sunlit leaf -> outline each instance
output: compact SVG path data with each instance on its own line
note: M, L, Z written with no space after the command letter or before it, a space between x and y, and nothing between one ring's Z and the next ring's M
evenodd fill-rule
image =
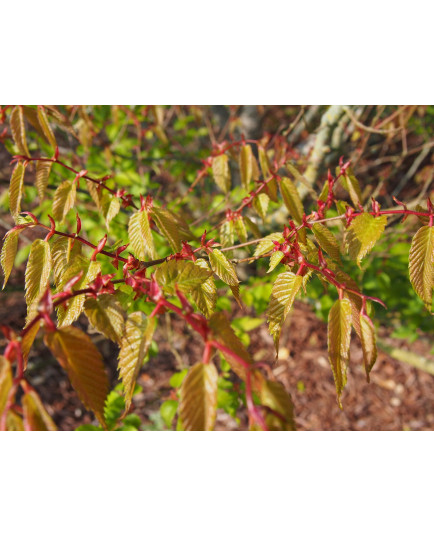
M267 272L268 273L272 272L279 264L284 257L284 253L281 251L274 251L270 258L269 268Z
M9 189L9 205L10 211L15 221L16 220L21 210L21 200L23 195L24 189L24 173L25 169L22 162L18 162L13 170L10 182Z
M44 199L45 192L48 184L49 177L53 163L49 161L36 161L36 179L35 183L40 201Z
M282 233L273 233L268 235L262 239L256 247L254 254L255 258L256 257L263 255L271 251L275 247L274 240L282 244L284 240Z
M326 227L320 223L317 223L312 226L312 230L321 248L333 259L337 262L340 262L340 250L339 245L335 237L331 231Z
M121 347L118 359L119 376L123 384L125 396L125 407L127 412L130 406L136 381L151 343L156 326L156 322L155 318L147 318L141 311L137 311L130 314L126 322L124 331L121 342Z
M272 381L263 381L261 384L259 394L261 404L272 411L268 411L265 419L267 427L270 431L277 431L279 430L292 431L296 430L294 419L293 404L290 396L280 382Z
M23 411L23 416L24 426L26 431L56 431L57 427L45 408L39 396L33 389L24 394L21 400Z
M32 244L29 257L26 268L25 277L25 288L26 292L25 296L27 305L30 306L34 301L39 299L45 292L49 281L49 277L51 269L51 256L49 243L41 239L37 239Z
M213 176L215 181L218 186L224 193L228 193L230 191L231 185L230 169L229 168L228 157L226 154L222 154L213 158L212 166Z
M104 425L104 406L108 391L108 380L101 355L88 336L80 330L72 326L68 326L57 330L47 332L45 336L45 343L67 373L73 387L86 407L92 410L100 422Z
M303 219L304 210L302 202L297 190L294 184L289 178L283 177L280 182L280 186L282 197L287 208L291 216L297 224L301 224Z
M43 108L39 106L37 112L38 120L42 130L46 138L49 142L53 149L56 149L57 143L52 130L49 123L47 116Z
M229 247L234 245L235 231L234 226L234 222L231 218L230 220L225 220L220 227L220 242L223 247Z
M350 256L353 260L357 260L357 264L360 266L361 261L372 249L377 241L381 236L387 223L387 218L385 215L377 217L365 212L354 219L348 229L346 237L346 243Z
M244 217L240 217L234 220L235 231L241 244L247 241L247 231L244 222Z
M157 255L155 249L154 243L150 226L148 213L145 208L143 211L137 212L130 217L128 230L128 234L130 242L130 246L135 256L142 261L146 260L146 256L148 256L152 259L155 259Z
M361 203L362 205L362 196L361 189L359 183L357 179L350 168L348 168L345 175L342 175L339 180L340 183L343 187L349 194L352 202L357 209Z
M189 431L208 431L213 429L216 417L217 407L217 391L218 373L216 367L211 363L196 363L190 370L185 378L180 390L180 396L179 411L184 430Z
M265 220L267 213L270 198L266 195L267 194L261 193L255 197L253 201L253 207L261 218L263 220Z
M77 240L71 238L67 238L62 236L58 236L52 241L50 241L54 282L55 286L59 286L63 273L72 259L81 253L81 243Z
M167 292L174 294L177 286L181 292L187 293L205 283L212 274L212 272L196 263L173 259L160 265L155 273L156 280L163 289Z
M416 233L412 240L409 256L409 271L410 281L415 291L424 302L427 309L431 312L432 294L434 283L434 227L427 226L423 226Z
M347 378L346 372L349 360L350 339L351 331L351 320L352 316L351 309L351 304L349 300L345 298L336 302L332 307L329 313L328 322L328 353L335 382L339 405L341 406L340 399L343 389L346 384Z
M10 123L12 134L14 141L17 146L20 153L30 157L30 155L27 144L23 112L22 108L20 106L16 106L12 111L10 118Z
M12 229L5 235L0 256L0 261L4 276L3 288L4 288L9 278L11 271L13 267L18 246L18 241L19 235L22 229Z
M87 299L84 304L84 311L91 325L98 331L114 342L120 344L123 333L125 321L125 313L121 304L115 296L110 294L101 294L96 299L92 298Z
M190 295L193 300L203 315L204 314L207 318L214 312L217 299L217 291L213 276L211 274L202 284L190 290ZM209 266L205 259L199 259L194 263L203 269L210 270Z
M32 327L27 331L22 339L21 344L22 353L24 364L24 371L27 367L28 357L29 353L32 346L35 338L39 330L41 321L39 320L34 323Z
M253 161L254 157L252 151L251 145L245 145L240 148L239 163L242 187L246 190L250 189L248 188L252 179L253 171Z
M209 254L209 257L212 269L220 279L230 286L235 286L237 287L239 283L237 275L234 267L221 251L217 249L213 249Z
M25 430L23 420L15 411L8 411L6 421L6 427L8 431L23 431Z
M54 195L53 206L53 218L57 221L62 222L65 218L67 214L74 205L76 200L76 184L71 181L65 181L59 185Z
M179 234L179 224L173 216L169 211L158 207L153 207L151 213L152 217L160 230L169 242L174 252L179 252L181 249L181 240Z
M107 195L102 202L102 213L105 220L106 226L108 230L109 228L110 222L116 217L119 212L121 207L121 203L120 199L111 195Z
M368 383L370 380L370 373L376 361L377 357L377 351L375 329L373 324L370 318L364 314L360 314L361 338L362 347L363 355L363 359Z

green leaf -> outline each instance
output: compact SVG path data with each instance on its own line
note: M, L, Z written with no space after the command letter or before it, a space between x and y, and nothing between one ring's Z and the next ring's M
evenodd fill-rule
M121 207L121 203L120 199L109 194L102 197L102 213L105 220L107 230L109 230L109 225L112 220L116 217L119 212Z
M156 318L147 318L141 311L136 311L129 315L125 325L125 330L122 339L118 362L119 375L122 381L124 388L126 412L129 409L134 391L137 378L151 344L156 325Z
M47 187L50 173L52 168L53 162L47 161L37 161L36 164L36 182L35 180L38 195L41 202L44 198L45 192Z
M84 304L84 311L91 325L98 331L114 342L120 344L124 330L125 318L125 313L121 304L115 296L110 294L102 294L95 299L91 298L87 299Z
M274 240L282 244L284 240L282 233L272 233L261 240L257 246L255 250L254 255L256 257L263 255L271 251L275 247Z
M238 288L239 282L234 266L230 262L221 251L217 249L214 249L209 253L209 257L212 269L221 280L227 284L232 287L233 286Z
M335 237L331 231L326 227L320 223L317 223L312 226L312 230L316 238L319 245L331 258L337 262L340 262L340 250L339 245Z
M149 214L145 208L143 211L137 212L132 215L129 221L128 234L130 242L130 246L136 258L142 261L146 260L146 256L148 256L153 260L157 257L149 221Z
M54 195L53 206L53 217L56 221L63 222L67 214L74 205L76 200L76 184L72 181L65 181L59 185Z
M269 332L273 337L276 351L278 353L281 328L292 306L296 296L299 291L303 281L303 277L299 275L298 276L291 272L285 272L278 276L273 286L270 303L267 309L267 320L269 324Z
M332 307L329 313L328 322L328 353L335 382L339 405L342 409L340 399L343 389L346 384L347 378L346 372L349 360L349 356L351 329L351 320L352 316L351 309L351 304L349 300L345 298L336 302Z
M213 176L215 181L217 185L224 193L229 193L231 186L231 179L229 166L228 159L228 155L223 154L213 158L212 167Z
M253 161L254 157L252 151L251 145L245 145L240 148L239 163L242 187L246 190L248 190L252 179L253 171Z
M434 283L434 227L423 226L416 233L412 240L409 256L409 271L410 281L415 291L423 301L428 311L431 311L432 298L432 294Z
M261 404L267 408L269 408L273 411L268 413L265 420L268 428L271 431L277 431L281 430L288 431L295 431L296 429L294 418L293 406L291 398L281 383L273 381L262 381L260 385L259 395Z
M72 326L68 326L57 330L46 332L45 343L67 373L73 387L86 407L92 410L101 424L105 425L104 414L105 401L108 393L108 380L101 355L87 335L80 330Z
M184 430L189 431L208 431L213 429L216 417L217 409L217 399L218 373L216 367L211 363L196 363L189 371L181 387L180 392L179 414L182 421Z
M169 242L174 252L179 252L181 249L181 241L179 233L179 225L177 221L169 211L161 208L153 207L151 213L152 217L160 230Z
M279 264L284 257L285 256L283 252L281 251L274 251L270 258L269 268L267 272L268 273L272 272Z
M37 115L39 123L44 134L46 138L52 147L56 150L57 143L52 130L48 121L48 119L44 110L42 107L38 106Z
M289 172L291 173L295 180L304 185L310 193L314 199L317 199L317 195L315 191L307 180L299 171L295 166L290 163L287 163L286 166ZM326 184L328 184L327 181Z
M200 286L207 281L212 274L211 271L196 263L180 260L173 259L160 265L155 273L156 280L163 289L172 294L176 294L176 284L181 292L187 293Z
M211 274L206 281L199 286L191 289L190 294L191 297L201 312L203 314L208 318L213 313L215 309L217 298L217 291L213 276ZM208 263L203 259L199 259L194 263L198 266L207 270L210 270Z
M358 208L362 203L362 195L359 183L357 179L350 168L348 168L345 174L340 177L339 182L343 187L349 194L354 207Z
M303 219L304 210L302 202L297 190L297 189L293 183L289 178L283 177L280 183L280 187L283 199L286 206L291 216L297 224L301 224Z
M35 338L39 330L41 322L39 319L31 328L27 331L22 339L21 344L23 358L24 364L24 371L27 367L28 357L29 353L32 346Z
M57 428L54 422L46 410L41 400L35 391L31 390L24 394L21 400L23 411L23 417L25 430L30 431L56 431Z
M253 207L263 221L265 220L269 204L269 198L265 193L261 193L255 197L253 201Z
M231 220L225 220L220 228L220 242L223 247L229 247L234 245L235 232L234 227L234 222L231 218Z
M60 236L57 236L51 243L51 252L53 272L54 280L54 284L58 287L61 281L63 273L70 263L76 256L81 254L81 243L77 240Z
M9 206L11 214L16 222L16 220L21 210L21 201L24 190L24 176L25 168L23 162L18 162L15 167L12 174L9 187Z
M353 260L356 260L359 267L361 261L372 249L377 241L381 236L387 223L387 219L386 215L375 217L368 213L363 213L355 218L348 229L345 242L350 256Z
M247 240L247 231L245 226L243 217L240 217L234 220L234 222L235 230L237 234L240 243L246 242Z
M30 155L27 144L23 112L22 108L20 106L16 106L12 111L10 118L10 125L14 141L17 146L20 153L30 157Z
M49 281L49 277L51 270L51 256L49 243L37 238L32 244L29 257L26 268L25 277L25 286L26 292L25 297L27 305L30 306L34 301L38 301L42 296L46 290Z
M3 288L4 288L8 280L13 267L18 246L18 241L19 235L22 229L11 229L5 236L0 257L0 261L4 276Z
M160 413L163 420L167 428L170 429L172 428L173 421L176 415L178 408L179 404L177 400L167 400L162 403L160 409Z
M370 318L364 314L360 314L361 338L362 347L363 355L363 359L368 383L370 380L370 373L377 359L377 351L375 329L373 324Z

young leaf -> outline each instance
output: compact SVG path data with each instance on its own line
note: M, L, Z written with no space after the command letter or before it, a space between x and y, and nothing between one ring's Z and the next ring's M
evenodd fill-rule
M434 283L434 227L427 226L423 226L416 233L412 240L409 256L409 271L410 281L415 291L424 302L427 309L431 312L432 294Z
M244 217L239 217L241 218L238 218L234 221L235 229L239 240L241 244L242 243L247 241L247 231L244 222Z
M241 147L239 158L239 165L240 169L241 181L242 185L245 190L248 190L250 183L252 179L253 171L253 161L254 157L252 151L251 145L246 145Z
M376 342L375 329L373 324L370 318L364 314L360 314L361 338L362 348L363 354L363 358L368 384L370 380L370 373L376 361L377 357L377 349Z
M267 428L271 431L277 431L281 430L288 431L295 431L296 429L294 419L293 404L290 396L280 382L270 381L262 381L260 385L259 395L261 404L267 408L269 408L273 411L267 414L266 419Z
M340 252L339 245L335 237L331 231L326 227L319 223L317 223L312 226L312 230L316 238L319 245L331 258L337 262L340 262Z
M18 162L15 167L12 174L9 187L9 206L11 214L16 222L16 220L21 210L21 201L24 189L24 173L25 169L22 162Z
M58 287L61 281L63 273L70 263L76 256L81 254L81 243L77 240L71 238L67 238L62 236L57 236L51 243L51 252L53 272L54 280L54 284Z
M224 312L220 311L215 313L210 317L208 325L213 333L214 339L216 340L235 353L249 365L253 362L250 355L240 340L236 335L230 324L229 320ZM230 365L232 369L241 379L245 380L245 369L230 353L224 353L224 356Z
M6 407L7 402L8 398L9 392L12 387L13 382L12 373L10 362L1 355L0 356L0 416L2 415Z
M103 197L102 204L102 212L106 225L108 231L109 229L109 225L112 220L116 217L119 212L121 207L121 203L120 199L111 195L107 195Z
M348 168L345 175L342 175L339 180L340 183L343 187L349 194L354 207L358 208L359 204L362 204L362 196L360 187L359 183L357 179L354 175L350 168Z
M272 272L284 257L284 253L281 251L274 251L270 258L269 268L267 272L268 273Z
M26 333L22 339L21 345L24 364L24 371L27 367L28 357L29 353L32 346L35 338L39 330L41 321L39 319Z
M190 370L185 378L180 390L180 396L179 413L183 424L183 428L187 431L208 431L213 429L217 411L218 373L216 368L213 363L196 363Z
M276 352L278 352L280 335L282 325L292 306L295 298L303 282L303 277L299 275L298 276L291 272L285 272L278 276L273 286L270 303L267 309L267 320L269 324L269 333L273 336Z
M220 242L223 247L229 247L234 245L235 232L234 227L234 220L225 220L223 224L221 225L220 230Z
M344 297L348 299L351 303L352 315L352 323L355 330L360 340L362 335L361 336L360 314L362 307L362 298L358 295L348 291L344 290ZM347 274L339 270L335 270L335 275L337 282L344 283L346 288L354 290L360 293L360 289L356 282Z
M267 194L261 193L255 197L253 201L253 207L256 211L263 221L265 220L268 208L270 198L266 195Z
M180 291L187 293L205 283L212 274L212 272L196 263L173 259L160 265L155 273L156 280L163 289L170 293L175 294L177 284Z
M51 270L51 256L49 243L37 238L32 244L29 257L26 268L25 277L25 286L26 292L25 296L27 305L29 306L43 295L46 290L49 281L49 277Z
M61 292L65 284L81 272L84 272L79 281L71 288L74 290L80 290L86 288L95 278L101 271L101 266L99 262L95 261L90 262L88 259L79 254L70 261L70 263L63 273L61 281L57 291ZM68 300L67 305L62 304L57 308L58 326L61 327L68 326L74 322L81 314L85 300L84 294L80 294Z
M56 431L57 428L54 422L46 410L41 400L35 391L31 390L23 395L21 400L23 409L24 426L26 431Z
M335 382L339 405L342 409L340 398L347 379L346 371L349 360L349 355L351 328L351 305L349 300L345 298L336 302L332 307L329 313L328 322L328 353Z
M371 251L375 244L382 234L387 223L387 218L385 215L377 217L365 212L354 219L348 229L346 237L346 245L351 258L357 261L359 268L361 260Z
M127 412L130 406L138 374L149 349L156 326L156 318L147 318L141 311L137 311L130 314L126 322L123 336L121 342L121 347L118 359L118 363L119 375L122 381L124 387L125 401L125 409Z
M209 254L209 257L212 269L222 281L232 287L233 286L238 288L239 282L234 266L230 262L221 251L217 249L213 249Z
M57 221L62 222L65 218L70 209L74 206L76 198L76 184L71 181L65 181L59 185L54 195L53 206L53 218Z
M215 181L217 185L224 193L229 193L231 186L231 179L228 158L227 154L223 154L213 158L212 166L213 176Z
M0 257L0 261L4 276L3 288L4 288L9 278L11 271L13 267L17 250L18 244L18 238L20 233L23 229L11 229L5 236Z
M26 139L26 135L24 121L23 111L20 106L16 106L12 111L10 118L10 123L12 134L14 141L17 146L20 153L30 157L30 155L27 144Z
M56 149L57 143L52 130L48 121L48 119L44 110L42 107L38 107L37 114L38 120L42 130L46 138L49 142L53 149Z
M38 195L41 202L44 198L45 193L48 183L48 181L52 166L53 162L47 161L36 161L36 186L38 193Z
M68 326L57 330L47 332L44 339L45 343L67 373L73 387L86 407L92 410L101 424L105 425L104 416L104 406L108 391L108 380L101 355L88 336L80 330L72 326Z
M179 234L179 224L173 216L168 210L160 208L153 207L151 213L154 220L160 230L169 242L174 252L179 252L181 249L181 242Z
M282 233L272 233L261 240L257 246L255 250L254 255L256 257L260 256L269 252L275 247L274 240L282 244L284 240Z
M208 318L214 311L217 299L217 291L213 276L211 274L202 284L190 290L190 295L202 314ZM194 263L203 269L210 270L209 266L205 259L199 259Z
M287 163L286 166L289 172L291 173L295 180L299 182L305 186L310 193L314 199L317 199L318 197L315 191L307 180L298 170L295 166L290 163Z
M8 431L25 431L24 426L23 420L16 412L12 411L8 411L7 416L6 422L6 426Z
M297 224L301 224L303 219L304 210L302 202L297 190L293 182L287 177L283 177L280 183L280 187L283 199L286 206L291 216Z
M125 315L124 310L121 304L115 296L110 294L102 294L96 299L92 298L87 299L84 304L84 311L91 325L98 331L114 342L120 344L123 333L125 321Z
M144 210L133 214L129 221L128 233L131 249L138 260L145 261L147 254L152 260L156 258L156 253L150 225L148 211Z

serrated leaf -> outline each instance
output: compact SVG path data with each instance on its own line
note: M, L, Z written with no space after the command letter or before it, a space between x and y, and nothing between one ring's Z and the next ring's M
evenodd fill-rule
M354 219L348 229L345 241L350 257L354 260L356 260L359 267L361 266L360 262L372 249L377 241L381 236L387 223L387 219L386 215L375 217L368 213L363 213Z
M24 189L24 176L25 168L23 162L18 162L13 170L10 182L9 189L9 206L11 214L16 221L21 209L21 200L23 195Z
M253 171L253 161L254 157L252 151L251 145L245 145L240 148L239 162L241 181L242 185L245 190L248 190L250 184L252 179Z
M297 224L301 224L303 219L304 210L302 202L297 190L293 182L287 177L283 177L280 182L280 186L282 197L287 208L291 216Z
M22 339L21 344L22 353L24 364L24 370L26 370L28 361L28 356L31 348L33 344L35 338L39 330L41 321L39 319L26 333Z
M179 413L185 431L209 431L213 429L216 417L217 408L218 374L216 367L211 363L196 363L190 370L185 378L180 390L180 394Z
M11 366L9 361L5 359L3 355L0 355L0 416L2 415L6 407L9 393L11 388L13 384L13 380Z
M120 344L124 330L125 318L125 313L121 304L114 295L108 294L102 294L95 299L91 298L87 299L84 304L84 311L91 325L98 331L114 342Z
M12 111L10 118L10 123L12 134L14 141L17 146L20 153L30 157L30 155L27 144L26 140L26 136L23 111L20 106L16 106Z
M108 380L104 365L102 356L88 336L80 330L72 326L68 326L57 330L47 332L45 336L45 343L67 373L73 387L86 407L92 410L101 424L105 425L104 414L104 407L108 392Z
M41 202L44 198L45 192L47 187L50 173L52 168L53 162L47 161L37 161L36 164L36 182L35 180L38 195Z
M326 227L320 223L317 223L312 226L312 230L321 248L333 259L337 262L340 262L340 250L339 245L335 237L331 231Z
M0 257L0 261L4 276L4 280L2 289L4 288L8 280L13 267L17 251L18 245L18 241L19 235L22 229L11 229L5 236Z
M205 283L212 274L211 271L195 263L182 260L173 259L160 265L155 272L156 279L160 286L167 292L174 294L177 286L182 293L187 293Z
M25 272L25 288L26 292L25 297L28 308L34 301L38 301L41 296L45 293L49 280L51 269L51 256L49 243L37 238L32 244Z
M377 351L375 329L373 324L370 318L364 314L360 314L361 337L361 341L363 354L363 359L368 383L370 380L370 373L377 359Z
M228 158L227 154L223 154L213 158L212 166L213 176L215 181L218 186L224 193L229 193L231 186L231 179Z
M362 205L362 196L361 189L359 183L357 179L350 168L348 168L345 174L340 177L339 182L343 187L349 194L354 207L358 208L360 203Z
M153 219L162 233L166 237L170 244L174 252L179 252L181 249L181 241L178 230L179 226L176 220L173 216L168 210L156 207L153 207L151 214Z
M412 240L409 256L409 271L410 281L415 291L423 301L427 309L431 312L432 294L434 283L434 227L427 226L423 226L416 233Z
M349 356L351 329L351 320L352 316L351 309L351 302L346 298L336 302L332 307L329 313L328 320L328 354L335 382L339 405L341 407L340 397L347 380L347 376L346 372L349 360Z
M119 212L121 207L121 203L120 199L111 195L108 195L103 198L102 203L102 212L106 225L108 231L109 227L111 221L116 217Z
M255 250L254 255L256 257L263 255L271 251L275 247L274 240L282 244L284 240L282 233L273 233L268 235L261 240L257 246Z
M76 256L81 254L81 243L77 240L60 236L58 236L51 243L51 250L52 264L54 280L54 284L58 287L61 281L63 273L68 266L68 265Z
M76 184L71 181L65 181L59 185L54 195L53 206L53 217L56 221L63 222L67 214L74 205L76 200Z
M235 232L234 227L234 222L231 218L231 220L225 220L220 228L220 242L223 247L229 247L234 245Z
M81 255L76 255L71 261L63 273L59 287L57 288L57 292L61 292L65 284L81 272L84 272L79 281L71 289L78 290L86 288L95 278L101 271L101 266L99 262L95 261L90 261ZM57 308L58 324L59 327L67 326L73 323L81 315L86 297L82 294L73 297L69 299L66 305L62 304Z
M295 431L296 429L294 418L293 404L290 396L280 382L270 381L267 380L260 383L259 395L261 404L274 411L268 413L265 419L267 427L270 431L277 431L281 430L288 431Z
M121 347L118 359L118 365L119 375L124 387L125 401L125 411L129 410L138 374L149 349L156 326L156 318L147 318L141 311L137 311L130 314L127 319L123 336L122 335Z
M225 313L221 311L213 314L210 318L208 324L213 334L215 340L231 350L247 363L249 364L253 363L251 356L235 333ZM241 379L246 380L245 367L238 363L231 354L222 352L232 369Z
M130 244L133 253L139 260L144 261L148 255L153 260L157 256L150 226L148 213L146 209L144 210L133 214L129 220L128 233Z
M43 108L38 106L37 115L39 123L44 134L46 138L52 147L56 150L57 143L45 112Z
M273 336L276 352L278 352L281 328L292 306L296 296L302 284L303 280L302 276L298 276L291 272L285 272L278 276L273 286L270 303L267 309L267 321L269 324L269 333Z
M213 276L211 275L206 281L199 286L192 289L190 292L191 297L201 312L203 314L208 318L213 313L215 309L217 298L217 291ZM211 270L208 264L204 259L199 259L194 263L198 266L207 270Z
M287 163L286 166L289 172L291 173L295 180L304 185L310 193L315 200L318 198L318 197L315 191L307 180L292 163Z
M212 269L221 280L230 286L238 286L239 282L234 266L230 262L221 251L217 249L213 249L209 254L209 257Z
M56 431L57 428L54 422L46 410L41 400L35 391L31 390L23 395L21 401L23 409L23 416L24 426L26 431Z
M285 256L283 252L281 251L274 251L270 258L269 268L267 272L268 273L272 272L284 257Z
M361 335L360 314L362 307L362 298L358 295L348 291L344 290L344 297L348 299L351 303L352 315L352 323L355 330L361 340ZM335 277L338 282L344 283L346 288L354 290L360 293L360 289L356 282L347 274L339 270L335 270Z
M240 243L246 242L247 240L247 231L245 226L243 217L240 217L234 220L234 222L235 230L239 239Z
M175 222L177 227L180 239L184 241L196 240L195 235L191 231L187 223L185 218L178 214L166 208L165 210L169 215Z
M263 221L265 220L269 204L269 196L263 193L261 193L255 197L253 201L253 207Z

